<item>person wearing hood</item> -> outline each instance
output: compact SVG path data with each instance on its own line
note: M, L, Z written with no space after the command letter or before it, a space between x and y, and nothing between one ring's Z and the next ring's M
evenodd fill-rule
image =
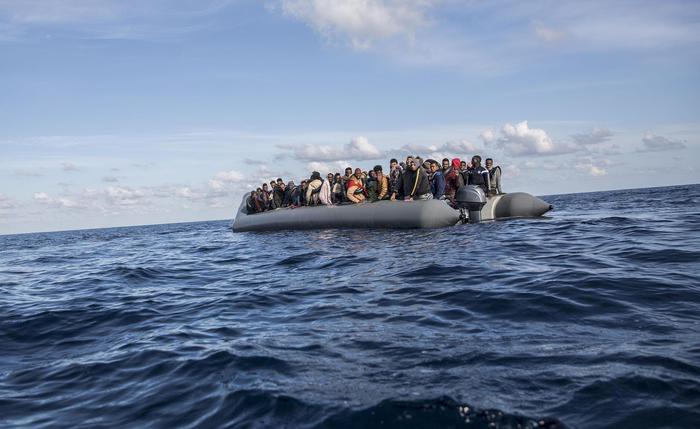
M493 195L497 195L502 193L501 184L501 170L500 166L494 166L492 157L485 160L485 167L489 174L489 178L490 184L489 193Z
M333 174L329 173L327 176L327 180L324 180L321 186L318 194L318 198L321 204L326 205L333 205L332 198L332 194L331 190L333 178Z
M445 198L453 202L457 191L460 187L464 185L463 175L460 172L461 162L459 158L455 158L451 160L451 165L448 169L446 173L444 173L445 179Z
M262 189L264 188L256 188L256 194L254 202L256 208L256 212L258 213L268 210L267 205L268 201L266 200L267 192Z
M377 176L375 170L370 170L368 176L368 177L365 181L365 187L367 191L367 197L370 202L376 202L378 199L378 189Z
M363 183L362 178L362 172L360 168L356 168L354 174L350 176L346 184L347 189L346 196L349 201L353 203L363 203L366 199L366 190Z
M422 165L427 174L430 174L431 170L431 161L434 161L431 159L427 159L429 160L425 160Z
M411 159L407 164L407 169L403 173L399 184L399 188L397 192L392 193L391 199L395 200L398 193L404 196L404 201L421 200L429 200L433 198L430 187L429 179L425 171L421 166L422 162L420 159Z
M445 179L439 165L437 161L433 160L429 160L430 164L430 170L431 172L429 176L431 191L434 199L445 199Z
M282 202L283 207L288 207L292 206L297 205L295 199L295 195L298 195L295 185L293 181L289 181L284 190L283 204Z
M317 205L319 201L318 194L323 183L319 172L313 171L311 176L308 182L307 187L305 191L306 199L306 205Z
M248 214L252 214L257 213L257 209L255 201L257 197L256 194L256 190L252 190L246 200L246 213Z
M272 209L272 205L270 196L270 192L267 183L262 183L262 187L260 191L259 190L260 198L263 202L264 208L264 210L268 210Z
M277 182L272 193L272 202L273 208L280 208L284 207L284 203L286 187L283 182Z

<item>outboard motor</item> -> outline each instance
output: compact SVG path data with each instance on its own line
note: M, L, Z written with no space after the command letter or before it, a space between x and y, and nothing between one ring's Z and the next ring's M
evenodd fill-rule
M481 210L487 202L487 198L484 192L480 187L473 185L467 185L459 188L456 193L455 198L457 207L460 208L461 216L464 223L466 220L465 210L468 211L468 219L469 223L477 223L481 221Z

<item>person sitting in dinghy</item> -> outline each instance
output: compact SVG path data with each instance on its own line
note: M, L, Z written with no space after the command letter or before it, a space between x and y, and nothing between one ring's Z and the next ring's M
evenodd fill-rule
M389 178L383 174L382 167L381 165L376 165L373 169L376 176L377 184L377 200L384 200L389 199L390 195L390 189Z
M462 174L460 172L460 168L461 162L459 158L453 158L450 167L445 174L445 197L452 203L454 203L456 192L460 187L464 185Z
M285 195L286 186L282 181L277 182L272 193L272 206L276 209L285 207L283 203Z
M260 187L259 196L262 202L264 209L265 210L269 210L271 209L271 205L270 192L267 183L263 183L261 189Z
M400 180L403 170L399 163L397 159L392 158L390 161L389 184L389 188L388 197L397 192L398 190ZM399 198L402 196L398 195L396 196Z
M294 206L294 202L296 187L295 183L293 181L289 181L285 187L284 193L283 204L282 202L283 207L287 207Z
M265 198L266 192L260 187L256 189L254 203L256 208L255 212L259 213L267 210L267 201Z
M332 198L332 193L331 191L333 178L333 174L329 173L327 176L327 180L324 180L321 186L318 195L318 199L321 205L333 205Z
M365 180L365 188L367 191L367 197L368 201L373 202L377 201L378 192L378 188L377 177L375 170L370 170L368 176Z
M439 165L437 161L433 159L429 160L430 166L430 177L429 175L431 191L434 199L445 199L445 179Z
M319 201L318 194L323 182L319 172L313 171L311 176L306 189L306 205L318 205Z
M347 182L347 189L346 196L349 201L353 203L363 203L366 199L366 191L362 179L362 172L360 168L355 168L355 174L351 175Z
M332 182L332 202L335 204L341 204L344 200L344 193L345 195L342 178L340 173L335 173Z
M252 214L257 213L257 209L255 201L257 197L256 192L257 191L253 190L246 199L246 213L248 214Z

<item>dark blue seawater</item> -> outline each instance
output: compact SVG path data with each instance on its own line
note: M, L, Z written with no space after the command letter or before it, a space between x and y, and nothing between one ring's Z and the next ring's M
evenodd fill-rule
M360 230L232 234L226 221L6 236L0 237L0 427L306 427L625 428L700 428L700 185L544 197L556 207L548 218L501 221L441 230L401 231Z

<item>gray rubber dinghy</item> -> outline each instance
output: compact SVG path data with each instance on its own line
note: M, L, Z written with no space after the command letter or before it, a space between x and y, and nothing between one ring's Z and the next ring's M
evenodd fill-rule
M381 201L372 203L350 204L289 208L284 208L253 214L246 213L245 195L232 226L233 232L349 228L440 228L454 226L460 223L516 217L538 217L553 209L551 205L529 194L517 192L485 198L481 192L482 200L474 211L470 208L467 216L466 208L462 210L452 208L445 200L412 201Z

